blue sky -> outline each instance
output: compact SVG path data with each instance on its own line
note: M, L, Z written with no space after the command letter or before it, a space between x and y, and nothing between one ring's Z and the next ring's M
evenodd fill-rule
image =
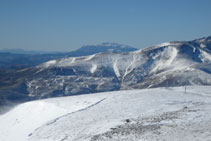
M0 49L5 48L9 49L16 48L20 48L28 50L59 51L70 51L78 48L83 45L92 44L99 44L103 42L113 42L130 45L137 48L142 48L163 42L177 40L191 40L193 39L211 35L211 0L0 0Z

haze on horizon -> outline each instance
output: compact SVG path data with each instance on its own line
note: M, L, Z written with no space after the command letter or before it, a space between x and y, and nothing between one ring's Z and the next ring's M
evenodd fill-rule
M91 0L87 1L79 0L65 0L61 1L55 0L38 0L34 1L24 0L0 0L0 49L12 49L19 48L27 50L58 51L71 51L88 44L99 44L103 42L112 42L129 45L138 48L142 48L164 42L178 40L190 40L211 35L211 7L210 9L211 1L209 0L176 0L121 0Z

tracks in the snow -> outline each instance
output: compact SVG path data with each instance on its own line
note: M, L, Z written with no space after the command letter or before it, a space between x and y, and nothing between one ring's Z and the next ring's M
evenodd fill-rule
M69 113L66 114L56 118L50 121L44 125L39 127L34 130L35 131L36 131L42 127L44 126L48 126L54 124L55 123L62 118L63 118L72 114L78 113L79 112L84 111L97 105L107 99L105 98L102 99L86 107L73 112ZM31 133L27 136L29 137L33 135L33 133Z

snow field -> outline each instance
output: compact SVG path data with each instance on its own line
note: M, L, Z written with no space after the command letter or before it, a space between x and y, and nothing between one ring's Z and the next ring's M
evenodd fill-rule
M187 88L187 93L184 93L184 87L170 88L163 88L136 90L120 91L83 95L48 99L29 102L22 104L5 114L0 116L0 140L3 141L19 140L23 141L28 140L36 141L38 140L49 141L72 140L124 140L124 139L128 140L132 139L137 140L164 140L170 138L168 134L175 138L194 140L194 139L203 140L204 135L207 139L211 139L211 136L208 131L209 127L208 126L211 120L211 95L210 91L211 87L207 86L191 86ZM200 130L200 132L196 132L193 127L197 128L197 125L202 128L195 130ZM124 123L128 119L129 123Z

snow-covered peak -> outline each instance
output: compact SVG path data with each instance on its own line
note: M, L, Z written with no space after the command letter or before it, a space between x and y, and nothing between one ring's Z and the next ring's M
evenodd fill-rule
M159 44L155 45L155 47L159 47L172 46L178 46L182 44L182 42L166 42Z
M139 50L139 51L121 53L107 52L86 56L65 58L50 61L33 68L32 68L19 72L13 76L17 76L17 80L10 82L15 85L21 80L25 81L20 85L17 89L23 88L32 97L44 98L53 96L70 95L116 90L123 89L145 88L154 87L174 86L191 85L211 85L211 44L204 42L207 47L203 48L195 41L185 42L170 42ZM207 41L209 41L208 37Z

